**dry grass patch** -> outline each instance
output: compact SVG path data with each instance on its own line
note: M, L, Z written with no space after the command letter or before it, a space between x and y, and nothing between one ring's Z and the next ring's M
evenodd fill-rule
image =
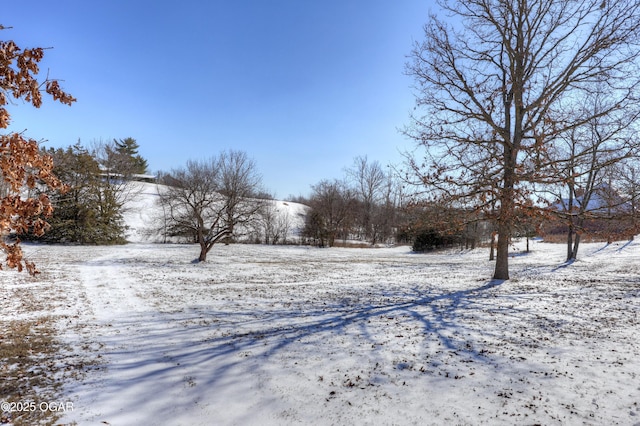
M74 303L60 286L54 284L55 280L46 272L39 279L7 270L0 280L0 311L4 314L0 319L0 403L0 425L8 423L16 426L57 424L62 415L60 403L65 404L64 409L72 407L64 396L63 385L68 378L81 378L86 369L82 359L86 357L73 353L72 348L62 343L58 335L61 326L78 327L67 316L55 313L60 306L69 306Z
M371 243L367 242L351 241L336 240L334 243L333 247L344 248L374 248L374 247Z
M1 416L0 423L6 423L10 422L17 426L42 424L43 425L54 424L59 417L58 413L48 409L48 403L56 400L56 392L60 387L60 365L56 362L60 346L55 339L54 320L50 317L44 317L39 319L4 321L0 322L0 367L3 380L0 383L0 400L10 405L11 410L3 410Z

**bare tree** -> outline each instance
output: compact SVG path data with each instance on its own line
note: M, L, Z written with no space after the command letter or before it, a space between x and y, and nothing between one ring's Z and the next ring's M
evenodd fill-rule
M373 223L375 211L382 201L384 185L386 176L379 162L375 161L369 161L366 156L359 156L354 159L353 166L346 171L347 175L351 180L359 203L358 214L358 224L361 230L363 238L375 243L375 232Z
M166 190L161 194L160 201L168 215L168 234L172 236L191 236L200 246L199 261L205 261L208 253L219 240L231 232L224 219L225 207L225 197L218 192L220 188L220 180L217 157L208 160L198 161L188 161L185 168L177 169L164 176L161 183L166 184Z
M307 216L307 220L305 226L305 234L317 241L319 246L333 246L336 240L340 235L346 239L351 228L350 223L352 209L354 202L354 196L353 192L344 182L337 180L332 181L324 180L312 186L313 193L309 201L310 206L312 210Z
M287 236L291 227L291 219L287 211L282 212L278 209L276 200L265 200L260 211L260 222L265 244L286 244L287 240Z
M640 206L640 166L638 163L638 157L633 157L623 161L616 166L616 173L618 177L618 181L622 195L627 200L629 207L628 211L630 222L629 239L633 241L635 235L639 229L638 217Z
M623 198L614 194L611 172L617 164L627 159L637 156L639 147L637 135L634 134L633 126L640 114L640 110L633 101L621 108L612 108L611 103L618 100L612 100L601 83L588 93L566 113L566 121L583 123L569 129L566 133L559 135L554 146L554 151L549 151L550 165L554 171L550 176L556 176L566 196L557 195L560 205L553 212L567 223L567 261L576 260L585 222L590 219L596 217L602 220L613 220L612 212L618 213L625 202ZM607 115L600 113L609 110Z
M570 1L564 0L440 0L439 5L452 19L461 22L458 28L433 15L425 27L425 40L415 44L406 72L415 78L417 112L406 132L427 150L424 160L412 155L408 158L411 169L419 174L420 182L432 188L442 197L453 197L467 208L485 209L496 205L497 251L494 279L509 280L508 253L514 225L514 213L530 199L532 184L545 178L538 173L545 168L527 167L545 160L547 151L558 135L593 118L585 115L580 121L566 123L549 121L549 112L561 103L567 104L595 84L606 84L612 101L606 110L598 111L597 116L606 116L623 105L634 96L639 81L628 76L638 75L638 37L640 30L640 4L635 0L604 1L600 0Z
M262 190L261 185L262 178L258 171L255 161L242 151L231 150L222 152L219 158L218 164L220 176L220 193L226 197L224 214L225 220L229 227L230 232L226 235L225 244L230 244L234 235L238 236L238 226L254 221L264 203L263 199L257 197Z
M240 228L248 229L251 222L257 219L256 215L263 201L251 198L259 189L260 180L254 163L243 153L232 151L206 160L188 162L185 168L177 169L162 177L162 183L166 185L165 191L161 192L160 201L168 217L168 234L172 236L188 236L200 245L199 261L206 261L207 255L213 246L225 237L229 237Z

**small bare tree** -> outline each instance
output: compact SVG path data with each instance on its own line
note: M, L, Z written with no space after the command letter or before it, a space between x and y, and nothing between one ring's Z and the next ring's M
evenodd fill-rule
M616 169L621 192L628 203L628 211L630 222L629 239L634 241L634 236L640 230L638 219L640 205L640 166L638 163L639 157L634 157L623 161L617 165Z
M346 239L351 228L351 223L352 213L355 197L354 193L343 181L337 180L330 181L323 180L317 184L312 186L313 193L309 201L311 211L307 216L305 227L305 235L315 240L319 246L333 246L337 237L341 236Z
M624 201L622 197L613 196L610 172L618 164L627 159L637 156L639 145L633 126L640 115L640 110L630 98L627 104L621 104L616 108L611 105L617 99L611 99L605 87L601 84L586 94L578 105L571 105L570 111L566 115L565 121L582 123L559 135L554 146L555 150L550 155L551 176L557 176L566 197L557 196L561 205L554 213L567 223L567 262L577 259L578 251L585 223L588 219L596 217L606 221L612 219L606 212L619 211Z
M250 197L258 191L260 182L254 162L248 159L245 153L232 152L205 160L187 162L186 167L177 169L162 177L161 181L166 187L160 194L159 199L167 217L167 234L173 236L188 236L200 245L199 261L206 261L207 255L213 246L224 238L229 237L243 224L246 230L255 219L263 201Z
M347 175L350 179L353 186L358 203L356 210L358 225L364 239L371 241L375 245L376 239L374 220L378 208L382 203L384 186L387 177L378 161L369 161L367 157L355 157L352 168L346 170Z
M289 213L286 211L283 212L278 209L276 200L265 200L262 208L260 211L260 222L265 244L271 244L275 245L280 243L285 244L287 241L287 236L291 227L291 222Z

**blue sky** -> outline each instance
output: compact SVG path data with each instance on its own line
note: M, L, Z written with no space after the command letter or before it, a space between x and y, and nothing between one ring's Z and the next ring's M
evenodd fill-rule
M400 152L413 146L397 129L406 124L414 102L410 87L412 80L402 72L413 41L422 39L422 27L431 8L428 0L92 0L36 0L27 2L3 2L3 25L14 28L0 32L3 39L13 39L22 47L48 47L41 72L64 81L61 86L79 100L71 107L46 102L39 111L19 102L11 107L12 128L38 140L46 139L45 146L66 147L80 140L87 145L96 140L131 137L137 140L152 172L180 167L188 160L210 157L226 149L244 150L256 161L266 189L280 197L310 193L310 186L326 178L339 178L357 155L385 164L401 162Z

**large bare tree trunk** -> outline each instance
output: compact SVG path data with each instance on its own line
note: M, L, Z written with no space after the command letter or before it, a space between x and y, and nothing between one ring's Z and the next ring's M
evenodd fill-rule
M200 253L198 259L199 262L205 262L206 260L207 254L209 250L204 234L204 224L203 220L198 220L199 224L197 232L197 240L200 247Z
M522 134L518 126L522 126L522 110L516 105L514 117L510 112L514 97L514 91L508 91L505 86L503 100L505 108L504 116L505 124L503 138L503 152L502 156L503 168L502 186L499 197L500 207L498 218L498 237L495 269L493 279L500 280L509 280L509 245L512 232L513 216L516 202L515 197L516 168L518 152L522 138ZM520 101L521 93L517 89L515 92L516 104ZM515 123L513 134L511 129L512 117Z
M201 243L201 248L198 260L200 262L205 262L206 260L207 255L208 251L206 245L202 245Z
M508 254L509 254L510 225L506 223L500 222L498 225L498 238L496 252L496 264L493 279L500 280L509 280Z

